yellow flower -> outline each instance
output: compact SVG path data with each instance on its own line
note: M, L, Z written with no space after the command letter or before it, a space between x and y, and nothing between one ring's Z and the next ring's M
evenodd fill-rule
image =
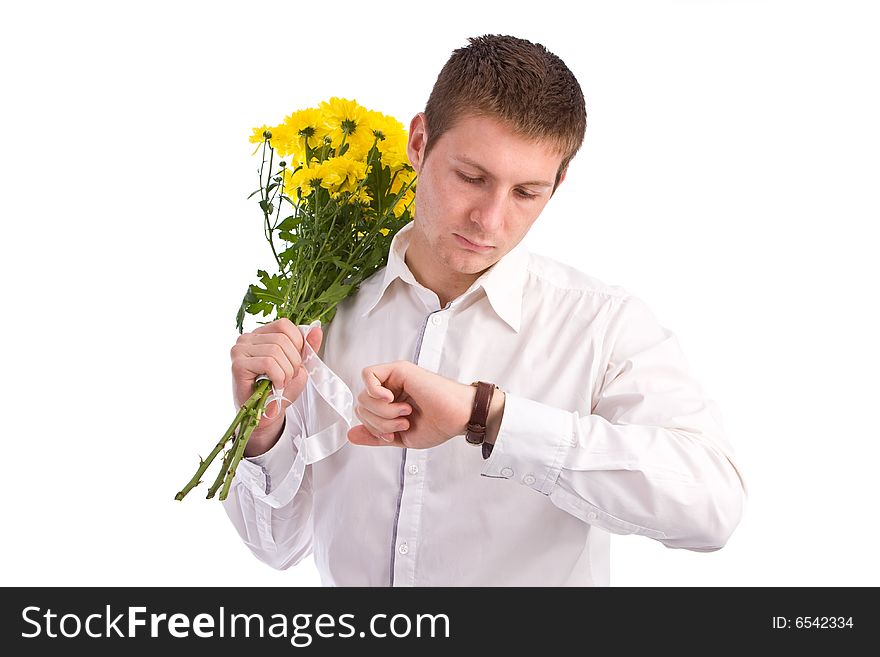
M333 147L339 149L344 136L347 143L351 143L353 135L357 135L359 141L362 140L362 135L358 133L358 128L367 120L366 110L355 101L336 97L332 97L327 101L322 101L319 108L323 116L325 125L330 137ZM362 133L366 131L362 129Z
M393 212L396 218L400 218L408 208L412 212L414 209L413 203L415 196L411 187L404 194L401 198L395 205L393 209Z
M410 163L406 151L406 139L405 134L401 136L396 135L379 142L378 147L380 151L383 165L390 167L393 171L401 168Z
M354 193L358 185L367 175L369 168L366 162L344 156L330 158L321 164L322 185L332 193L345 191Z
M356 133L347 137L346 143L350 146L345 155L357 160L365 160L369 152L373 145L375 139L373 135L369 130L365 129L361 126Z
M290 176L289 181L285 180L285 185L289 196L293 199L296 195L295 190L299 189L303 197L309 196L315 188L321 185L324 172L321 164L313 160L308 167L301 168Z
M270 144L275 150L277 155L284 157L290 156L295 152L296 146L293 133L288 126L281 124L270 129L272 136Z
M415 171L405 168L398 171L394 177L390 190L392 194L397 194L403 186L411 182L415 177ZM413 190L411 186L410 191Z
M284 151L282 155L289 156L297 163L305 163L305 144L314 149L323 143L323 138L329 132L324 124L324 117L316 107L295 112L285 118L282 125L285 135Z
M294 176L293 169L288 167L281 172L282 178L283 194L295 202L296 200L296 189L297 185L294 181Z
M367 110L366 114L367 122L372 133L377 136L382 140L405 134L405 128L397 119L372 110Z
M265 124L261 127L252 129L252 134L249 140L251 144L252 143L262 143L265 139L264 133L270 130Z

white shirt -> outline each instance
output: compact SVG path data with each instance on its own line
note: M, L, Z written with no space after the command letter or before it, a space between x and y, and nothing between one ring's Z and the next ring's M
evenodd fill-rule
M480 380L496 383L507 395L494 450L488 461L460 435L430 450L359 446L347 442L348 424L331 411L309 412L306 392L294 404L306 417L306 432L290 406L279 443L263 455L242 461L224 507L240 536L258 559L278 569L291 568L312 552L324 586L580 586L609 584L609 533L643 535L671 547L710 552L723 546L739 521L747 494L714 406L693 378L674 334L661 326L644 302L624 291L519 245L478 278L466 292L441 309L438 296L417 282L403 259L413 224L408 224L393 238L388 263L338 306L336 316L325 328L320 357L350 388L347 404L361 392L364 366L405 359L462 384Z

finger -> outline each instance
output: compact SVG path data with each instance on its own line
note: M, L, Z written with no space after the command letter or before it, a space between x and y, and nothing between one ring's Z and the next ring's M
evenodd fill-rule
M380 401L370 397L364 388L358 395L358 403L365 409L377 416L384 419L393 419L412 414L412 407L407 403L402 401L398 402L390 403L386 401Z
M377 438L367 431L363 425L356 425L348 431L348 438L351 443L359 445L375 447L386 447L390 446L403 447L402 443L396 436L392 441L388 442L382 439Z
M365 390L369 396L375 399L390 402L394 402L394 395L392 391L384 387L376 371L372 368L365 368L362 372L362 376L365 386Z
M235 380L244 382L253 381L260 375L266 375L276 388L280 387L287 376L279 363L274 358L244 357L236 357L232 363L232 373Z
M409 429L409 421L405 418L397 418L387 419L377 415L361 405L355 405L355 414L369 427L372 433L377 434L390 434L399 431L405 431Z
M259 327L253 330L251 334L262 334L281 333L287 335L291 340L298 352L302 352L304 338L300 329L290 320L286 318L281 318L270 323Z
M323 331L322 327L315 327L309 331L306 340L311 346L314 352L319 352L323 339Z
M249 345L244 353L246 357L243 361L246 371L255 375L264 374L270 378L274 387L281 389L294 377L294 369L279 345L266 345Z
M360 419L365 430L369 432L373 436L381 439L387 442L393 441L393 435L384 432L375 426L367 419L362 416L362 411L355 405L354 411L355 415Z
M245 342L246 345L278 344L282 349L284 354L293 367L295 376L302 364L301 356L293 343L286 334L262 334L258 335L251 335L249 341ZM245 347L245 353L247 353L247 347Z

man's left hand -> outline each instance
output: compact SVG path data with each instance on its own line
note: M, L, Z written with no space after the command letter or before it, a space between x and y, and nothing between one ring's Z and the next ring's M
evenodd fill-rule
M422 449L440 445L454 436L465 434L477 388L441 376L407 361L396 361L363 368L362 375L365 386L358 396L354 414L363 424L352 427L348 432L348 439L354 444L370 446L392 446Z

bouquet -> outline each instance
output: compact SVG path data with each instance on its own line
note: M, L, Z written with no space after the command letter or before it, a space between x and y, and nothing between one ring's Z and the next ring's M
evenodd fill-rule
M260 187L247 198L257 196L265 234L277 266L277 272L257 271L258 283L249 285L236 317L236 327L241 334L245 315L274 315L272 321L285 317L297 325L332 321L338 303L356 291L360 284L386 263L392 237L412 218L416 174L406 159L406 128L396 119L360 106L357 102L334 97L316 107L295 111L278 126L254 128L250 141L263 153L259 174ZM220 470L206 496L210 499L221 489L219 500L225 500L248 440L263 414L273 389L268 378L259 377L252 396L243 405L206 460L201 458L196 474L174 498L181 501L198 483L214 459L225 450Z

